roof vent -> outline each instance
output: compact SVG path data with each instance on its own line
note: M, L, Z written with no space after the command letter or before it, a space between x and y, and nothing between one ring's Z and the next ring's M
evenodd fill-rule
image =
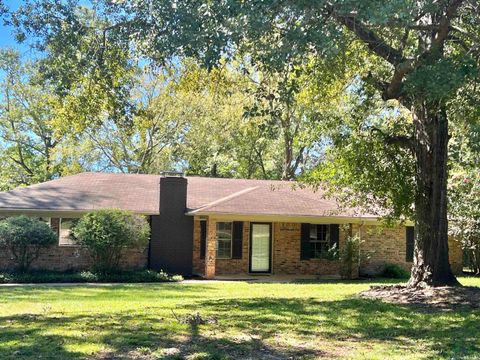
M160 171L160 176L163 177L185 177L185 173L184 172L168 171L162 171L161 173Z

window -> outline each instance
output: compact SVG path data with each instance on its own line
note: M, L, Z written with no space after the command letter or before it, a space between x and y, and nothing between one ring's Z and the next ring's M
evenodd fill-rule
M310 224L310 258L324 258L328 252L330 247L329 244L329 232L328 225L322 225Z
M59 233L59 245L65 246L71 245L75 245L77 244L75 240L70 236L71 234L71 230L78 220L79 219L71 218L61 218L60 220Z
M230 259L232 256L232 222L217 222L216 225L217 247L217 258L222 259Z
M51 219L48 217L38 217L37 219L40 221L42 221L46 223L50 226L51 226Z

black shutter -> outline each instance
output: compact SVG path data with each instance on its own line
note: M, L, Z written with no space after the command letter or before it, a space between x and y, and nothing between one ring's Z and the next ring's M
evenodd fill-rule
M409 262L413 262L414 246L414 227L412 226L407 226L406 229L406 261Z
M337 224L331 224L330 227L330 247L335 247L338 251L339 245L339 225Z
M201 220L200 223L200 259L205 259L206 249L207 225L207 222L203 220Z
M243 240L243 222L239 221L235 221L234 223L233 221L232 252L232 259L241 259L243 250L242 248Z
M302 223L301 226L301 248L300 259L302 260L306 260L310 259L310 224L308 223Z

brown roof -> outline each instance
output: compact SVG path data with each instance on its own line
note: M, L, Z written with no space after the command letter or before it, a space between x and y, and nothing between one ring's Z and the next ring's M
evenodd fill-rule
M158 214L160 198L159 191L160 175L96 173L82 173L77 175L69 176L39 184L0 193L0 211L38 210L47 211L86 211L103 208L120 208L144 214ZM259 180L229 179L198 177L187 177L188 183L187 208L191 214L231 214L254 215L311 216L334 216L341 217L362 216L351 210L341 210L334 200L324 198L322 192L315 192L309 188L301 188L294 182ZM365 216L373 215L361 214Z

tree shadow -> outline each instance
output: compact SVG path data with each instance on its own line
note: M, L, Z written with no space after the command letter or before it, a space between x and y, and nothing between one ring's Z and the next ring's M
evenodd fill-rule
M192 326L179 324L175 319L161 318L155 315L118 313L103 316L93 315L59 316L51 315L28 314L0 317L0 359L63 359L67 360L86 359L86 353L72 349L94 344L96 348L107 350L92 351L91 358L106 359L182 359L194 354L203 359L249 359L253 358L276 359L291 359L299 356L314 357L323 355L320 351L309 349L281 349L266 343L261 339L253 337L241 339L232 339L224 336L218 331L213 335L208 331L204 334L202 330L209 326Z
M280 359L352 356L358 347L377 343L386 348L409 354L412 346L420 343L433 358L453 358L474 357L480 355L480 312L464 309L452 312L425 312L409 306L401 306L368 299L350 298L334 301L321 301L315 298L222 298L174 303L176 313L180 316L198 312L204 317L216 317L216 323L192 326L180 323L170 312L169 308L154 306L156 294L152 295L152 306L136 310L95 313L88 313L88 307L72 315L59 311L36 314L25 314L0 317L0 359L82 359L86 357L106 359L180 359L195 355L199 358L218 359L228 358L239 359ZM195 291L209 291L207 283L205 288L199 289L198 285L188 290L183 296L195 297ZM95 299L106 295L101 291ZM24 293L20 290L17 295L23 297ZM167 286L160 289L166 291L171 288ZM120 286L127 292L129 287ZM171 296L181 296L171 292ZM36 296L29 291L29 296Z
M326 341L367 342L377 342L388 344L392 348L402 348L406 350L414 343L420 341L436 356L454 358L469 356L478 356L480 352L480 311L468 309L459 309L453 312L446 313L440 310L436 311L421 309L414 306L390 304L375 300L352 298L336 301L318 301L313 298L307 299L249 298L251 299L235 299L208 301L199 304L199 308L211 313L215 313L220 317L226 317L238 328L256 333L264 339L273 338L279 333L293 331L304 336L319 337Z

